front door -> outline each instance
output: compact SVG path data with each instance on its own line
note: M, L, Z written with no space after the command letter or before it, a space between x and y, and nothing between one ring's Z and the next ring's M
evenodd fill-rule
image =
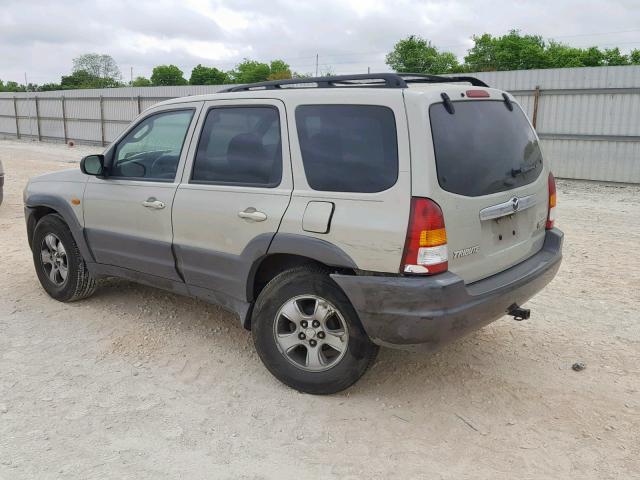
M174 246L178 263L187 284L219 293L218 297L231 297L240 301L246 301L246 283L250 268L256 260L266 253L290 200L292 183L285 110L283 103L277 100L245 99L206 102L196 131L202 131L198 139L194 138L182 181L177 190L173 208Z
M150 112L115 143L107 155L112 160L105 178L91 178L87 184L84 196L84 217L87 240L97 262L179 281L171 246L172 238L171 212L174 197L186 158L186 152L201 104L191 103L166 107Z

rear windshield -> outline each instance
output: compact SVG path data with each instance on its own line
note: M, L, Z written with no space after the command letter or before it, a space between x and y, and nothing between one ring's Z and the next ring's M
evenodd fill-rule
M439 184L444 190L466 196L481 196L512 189L531 183L540 175L542 168L542 155L534 133L523 112L516 104L511 112L503 101L484 100L454 102L455 111L452 115L446 110L443 103L432 104L429 110Z

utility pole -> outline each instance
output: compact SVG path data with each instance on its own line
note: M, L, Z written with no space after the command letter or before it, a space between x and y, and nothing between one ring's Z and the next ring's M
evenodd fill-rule
M319 56L320 55L316 54L315 72L315 76L318 77L318 66Z
M131 95L131 99L132 105L134 104L133 87L133 66L131 66L130 69L130 81ZM135 115L132 117L135 118ZM140 113L139 111L138 113Z
M31 117L31 108L29 108L28 111L29 127L30 137L33 136L32 126ZM27 74L25 71L24 75L25 83L25 91L28 92L28 83ZM34 97L35 99L35 94Z

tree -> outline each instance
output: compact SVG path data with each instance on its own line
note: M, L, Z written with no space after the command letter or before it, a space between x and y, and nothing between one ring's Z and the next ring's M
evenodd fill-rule
M235 70L229 72L229 77L233 83L252 83L266 81L271 73L270 67L268 64L259 62L245 58L241 63L236 66Z
M583 53L582 49L567 46L567 45L551 40L547 46L545 53L546 57L546 64L547 68L559 68L580 67L584 66L581 58Z
M63 89L74 89L97 88L109 88L122 86L122 84L116 80L111 78L103 78L97 77L84 70L78 70L67 76L62 76L61 81L61 85Z
M154 86L174 86L187 85L188 81L184 78L183 73L176 65L161 65L154 68L151 77L151 81Z
M464 59L465 63L471 71L489 71L496 70L495 48L493 39L491 35L487 33L480 36L472 36L472 40L474 41L474 45L467 53Z
M23 85L21 85L14 81L7 81L6 85L0 79L0 93L1 91L8 92L25 92L27 88Z
M39 86L37 90L40 91L52 91L61 90L62 88L61 84L53 83L47 83Z
M268 80L273 80L292 79L292 74L289 65L282 60L277 59L270 62L270 73L268 77L267 76Z
M205 67L200 64L193 68L189 82L192 85L221 85L226 83L228 78L226 73L214 67Z
M73 73L80 71L85 71L92 77L105 80L105 83L120 83L122 78L118 65L110 55L93 53L87 53L73 59Z
M636 65L640 65L640 49L635 49L630 52L629 59L630 59L630 63Z
M494 37L486 33L481 36L473 36L474 44L465 57L465 63L471 71L512 70L517 70L539 68L547 68L547 62L544 39L540 36L534 35L521 35L519 31L513 30L506 35L499 37Z
M459 67L457 59L453 53L447 52L441 52L427 40L415 35L411 35L395 44L393 51L386 56L386 62L391 68L397 72L406 73L423 73L436 74L449 72Z
M131 82L131 86L136 87L147 87L152 85L152 82L148 79L144 77L140 76L138 76Z
M592 47L581 51L580 58L583 66L589 67L602 66L604 61L604 55L598 47Z
M621 53L618 47L611 49L605 49L604 54L604 60L605 64L609 66L628 65L630 64L628 56L621 54Z

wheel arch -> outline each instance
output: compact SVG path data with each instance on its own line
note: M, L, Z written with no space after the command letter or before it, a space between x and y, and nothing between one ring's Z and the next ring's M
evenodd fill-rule
M86 241L84 234L84 230L71 206L63 198L48 194L31 194L27 199L25 203L25 212L29 245L31 249L35 227L40 219L49 214L58 214L67 225L86 263L87 262L93 262L93 257Z
M326 269L329 273L355 274L357 267L351 257L338 247L331 243L321 239L304 235L292 234L276 234L266 254L254 262L249 272L247 279L246 294L251 306L243 322L245 328L250 329L253 305L259 294L269 281L282 272L304 265L314 265Z

